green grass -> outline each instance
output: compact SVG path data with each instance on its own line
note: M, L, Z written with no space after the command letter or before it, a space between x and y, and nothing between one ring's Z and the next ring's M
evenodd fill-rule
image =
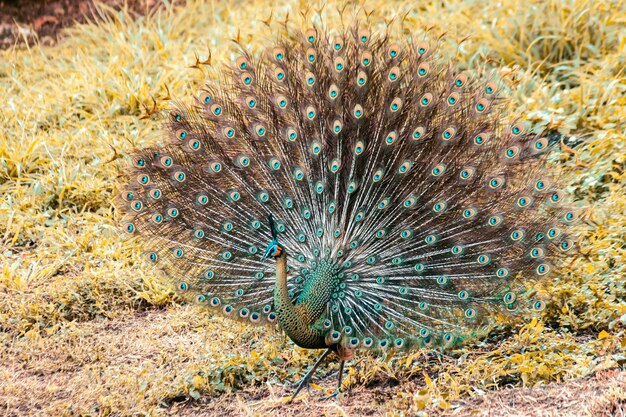
M308 1L221 2L207 0L164 9L153 15L132 20L126 13L103 9L104 22L72 28L57 47L22 47L0 52L0 322L0 407L10 414L165 414L177 409L179 400L200 404L219 402L227 391L245 392L240 409L249 415L274 404L287 416L304 405L282 406L289 389L277 384L298 379L317 353L295 348L280 335L228 321L181 303L163 277L140 262L139 241L123 241L116 232L117 212L113 204L116 180L132 150L159 141L157 121L144 115L156 99L157 111L165 108L166 86L173 97L188 99L202 84L204 79L215 74L211 67L193 68L196 53L204 60L210 48L214 68L233 59L235 47L231 39L237 35L255 51L271 40L271 33L260 18L288 16L297 23ZM624 121L626 113L626 7L622 1L464 1L412 3L380 0L363 2L376 29L384 28L384 19L407 15L391 24L396 34L432 27L434 32L447 32L447 46L453 54L457 39L471 35L458 49L459 60L475 64L487 58L514 78L511 109L533 121L584 140L583 145L557 156L553 165L585 210L575 234L582 251L541 291L551 299L541 318L503 327L483 341L441 356L422 352L387 356L361 355L351 365L343 388L352 390L347 399L351 408L371 389L385 397L383 406L359 404L375 413L441 411L479 391L508 386L534 386L580 377L624 364L626 305L626 142ZM340 24L333 0L320 12L329 26ZM323 412L340 414L342 403ZM346 6L344 22L355 7Z

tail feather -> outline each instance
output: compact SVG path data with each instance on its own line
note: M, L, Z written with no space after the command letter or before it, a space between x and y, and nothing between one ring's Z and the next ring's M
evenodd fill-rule
M519 121L504 120L503 86L496 77L461 71L437 55L437 40L422 39L402 44L374 37L368 30L350 30L332 37L316 29L281 41L258 59L244 51L218 84L206 86L193 105L177 104L167 119L168 144L140 151L135 157L123 205L128 216L127 230L144 236L151 248L147 256L179 282L179 289L229 316L261 323L274 323L272 260L262 259L262 250L273 237L266 217L274 215L278 238L289 254L289 287L294 300L302 291L310 273L323 258L339 266L341 281L327 306L324 328L342 331L343 343L353 346L403 347L412 344L452 343L475 329L495 311L525 307L519 287L550 272L548 260L573 246L564 235L575 214L560 206L563 195L554 187L542 157L554 142Z

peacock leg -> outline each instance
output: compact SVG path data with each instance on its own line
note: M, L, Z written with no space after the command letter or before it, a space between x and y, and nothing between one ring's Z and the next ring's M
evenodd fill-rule
M291 402L297 395L304 386L308 387L311 378L317 368L322 361L331 351L331 349L327 349L318 359L312 367L299 382L295 392L290 399L289 402Z
M342 381L345 360L342 359L340 362L340 365L338 377L338 382L336 390L331 394L327 396L322 398L322 400L327 400L333 398L337 398L340 392Z

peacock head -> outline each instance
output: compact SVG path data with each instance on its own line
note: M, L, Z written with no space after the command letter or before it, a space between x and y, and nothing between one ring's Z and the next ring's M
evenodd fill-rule
M268 222L270 230L272 236L272 240L267 247L264 253L263 258L264 259L271 257L276 258L280 257L284 252L284 248L278 243L277 236L277 230L272 214L268 214Z
M278 258L282 254L284 250L282 246L280 245L276 239L273 239L267 247L263 256L264 259L272 257L274 258Z

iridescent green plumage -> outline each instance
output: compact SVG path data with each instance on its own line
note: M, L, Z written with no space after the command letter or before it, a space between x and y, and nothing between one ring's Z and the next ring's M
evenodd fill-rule
M530 305L522 290L527 283L550 273L549 261L573 246L564 235L575 214L559 206L564 195L546 172L544 154L554 143L544 132L535 131L520 120L503 116L502 83L493 75L464 72L437 56L436 45L424 36L397 43L376 36L364 29L329 34L315 29L285 38L257 59L244 52L219 84L209 84L194 105L180 105L167 120L168 144L138 152L123 203L128 216L127 231L142 234L151 248L147 256L179 283L179 290L227 316L269 325L277 321L295 343L307 348L330 348L342 354L357 348L402 348L455 344L488 322L495 311L542 307L542 301ZM281 244L275 260L263 258L263 249L274 240ZM275 234L266 221L268 214L276 218Z

